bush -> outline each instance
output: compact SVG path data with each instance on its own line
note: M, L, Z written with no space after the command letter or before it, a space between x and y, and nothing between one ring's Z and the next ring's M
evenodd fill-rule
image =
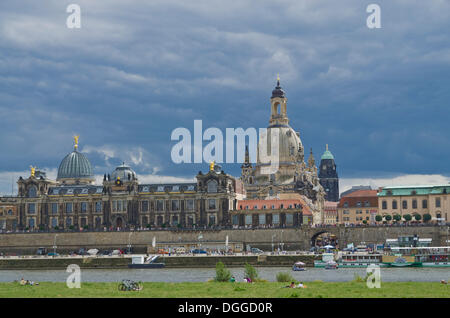
M385 218L386 221L391 221L392 220L392 216L390 215L386 215Z
M412 220L412 216L410 214L406 214L406 216L405 214L403 218L406 219L404 220L408 222Z
M150 223L149 225L148 223L146 226L147 229L150 229L151 227Z
M423 217L423 221L426 222L430 221L432 217L431 216L431 215L427 213L428 214L424 214Z
M363 224L367 224L367 220L363 220Z
M215 281L220 282L227 282L229 281L231 277L231 273L225 266L222 262L218 262L216 265L216 274Z
M381 215L376 215L375 219L377 222L381 222L383 218L382 217Z
M278 274L277 272L276 278L277 282L290 282L294 281L294 279L290 273L284 272L279 272Z
M420 221L422 218L420 214L416 214L414 217L416 221Z
M394 218L394 220L398 222L399 221L401 220L401 216L399 214L395 214L393 218Z
M253 282L258 280L258 274L255 268L249 264L247 263L246 262L245 267L244 278L251 278L249 279Z

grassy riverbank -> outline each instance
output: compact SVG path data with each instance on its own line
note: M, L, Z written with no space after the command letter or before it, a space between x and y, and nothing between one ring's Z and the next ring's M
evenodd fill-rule
M446 285L435 282L390 282L382 283L380 289L368 289L365 283L357 282L306 282L307 288L301 289L282 288L286 283L267 282L250 284L246 283L218 283L214 282L198 283L163 283L149 282L143 284L144 288L140 291L133 291L123 292L117 290L118 283L82 283L80 289L68 289L65 283L42 282L36 286L22 286L17 283L0 283L0 298L11 297L11 298L68 297L104 298L119 297L184 298L201 298L205 297L222 298L251 298L256 297L267 298L283 298L287 297L300 298L420 298L450 298L450 285Z

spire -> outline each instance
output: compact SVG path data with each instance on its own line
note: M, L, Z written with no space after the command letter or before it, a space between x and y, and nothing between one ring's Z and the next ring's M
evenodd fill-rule
M277 87L280 87L280 77L278 72L277 77Z
M315 167L315 160L313 155L312 148L310 148L310 155L308 161L308 165L311 169L314 165Z
M245 162L243 163L248 164L250 162L249 158L249 154L248 145L246 145L245 154Z

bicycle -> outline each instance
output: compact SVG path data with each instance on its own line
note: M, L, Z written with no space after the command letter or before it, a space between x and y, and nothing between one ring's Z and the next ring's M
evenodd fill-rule
M118 290L121 291L139 291L143 289L143 287L142 282L136 282L131 280L125 279L118 285Z

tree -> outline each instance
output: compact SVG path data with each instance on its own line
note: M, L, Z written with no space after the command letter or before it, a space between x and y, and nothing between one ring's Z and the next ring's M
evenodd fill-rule
M420 214L415 214L414 218L415 218L416 221L420 221L422 218Z
M387 221L391 221L392 220L392 216L390 215L385 215L385 220Z
M247 263L246 262L245 267L244 278L251 278L249 279L253 282L257 280L258 278L258 274L255 268L249 264Z
M396 222L399 222L401 220L401 216L399 214L395 214L393 217Z
M427 213L428 214L424 214L423 217L423 221L426 222L430 221L432 217L431 216L431 215Z
M403 216L404 220L408 222L412 220L412 216L409 214L407 214Z
M383 218L382 217L381 215L376 215L375 219L377 222L381 222Z
M363 220L363 224L367 224L367 220Z
M229 281L231 277L231 273L225 266L222 262L218 262L216 265L216 274L215 281L220 282L227 282Z

